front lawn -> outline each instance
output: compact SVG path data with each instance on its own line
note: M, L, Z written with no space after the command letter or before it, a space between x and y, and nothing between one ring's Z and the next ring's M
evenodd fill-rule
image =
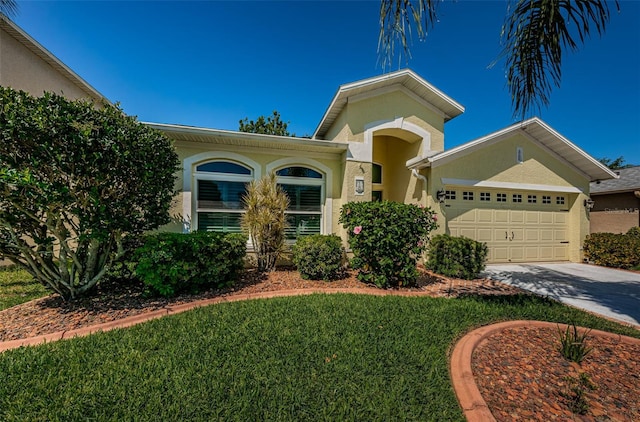
M0 311L19 304L41 297L45 296L49 293L40 283L36 281L24 270L13 267L0 268Z
M565 322L639 336L639 332L536 296L471 297L456 299L385 297L337 294L318 295L219 304L156 320L130 328L39 346L8 351L0 355L0 420L132 420L141 421L202 420L310 420L401 420L464 421L448 377L447 354L456 339L474 327L505 319L534 319Z

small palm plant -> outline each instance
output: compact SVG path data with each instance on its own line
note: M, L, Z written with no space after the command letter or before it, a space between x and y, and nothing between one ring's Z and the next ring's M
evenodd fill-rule
M262 272L271 271L275 268L276 261L283 252L285 245L285 230L287 226L285 212L289 205L289 197L277 183L276 176L273 172L258 180L254 180L248 185L246 194L243 198L246 211L243 215L241 224L244 231L250 236L256 256L258 271Z
M585 357L594 349L586 344L586 339L591 330L589 329L580 334L577 327L574 323L572 326L567 326L564 333L558 328L560 343L560 353L568 360L580 364Z

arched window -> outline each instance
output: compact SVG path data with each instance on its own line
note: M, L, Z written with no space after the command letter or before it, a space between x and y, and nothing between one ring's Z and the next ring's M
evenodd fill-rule
M196 165L195 177L197 197L196 202L197 230L228 232L241 232L240 222L241 217L244 212L242 199L246 193L246 185L254 179L253 169L231 161L211 161Z
M289 208L286 213L289 226L286 234L288 239L294 239L300 236L315 234L320 234L322 225L322 206L324 202L324 188L325 178L323 174L311 168L300 166L290 166L276 170L277 179L278 183L288 195L290 202Z

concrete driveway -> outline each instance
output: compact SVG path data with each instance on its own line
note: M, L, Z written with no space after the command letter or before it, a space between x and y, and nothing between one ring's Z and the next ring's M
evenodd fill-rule
M547 264L501 264L487 265L484 276L546 296L550 297L564 303L640 327L640 274L636 273L584 264L566 263L551 263Z

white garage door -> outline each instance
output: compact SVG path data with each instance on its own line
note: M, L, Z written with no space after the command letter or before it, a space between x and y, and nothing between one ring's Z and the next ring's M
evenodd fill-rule
M449 188L445 208L449 233L454 236L464 236L487 244L489 251L488 261L493 263L508 262L562 261L568 260L568 216L566 195L556 193L485 190L459 189Z

